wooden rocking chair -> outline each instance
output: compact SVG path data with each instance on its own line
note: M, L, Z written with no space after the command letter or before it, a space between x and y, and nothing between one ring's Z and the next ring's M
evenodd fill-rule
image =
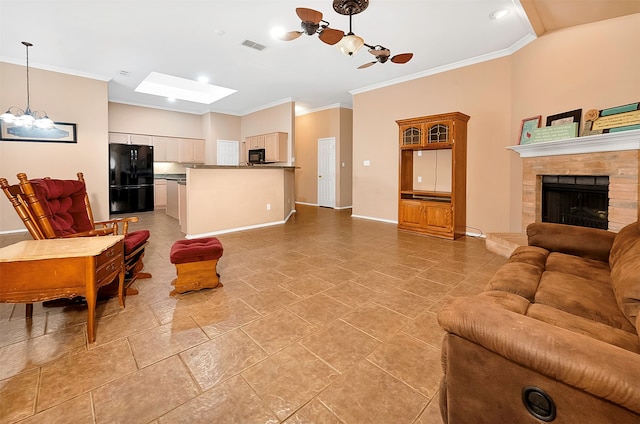
M4 192L31 235L35 240L59 238L101 236L113 234L124 234L125 276L126 295L133 295L139 293L131 285L137 278L150 278L151 274L142 272L144 252L150 234L148 230L128 231L129 222L138 222L138 217L128 217L95 222L86 189L83 173L78 172L78 180L59 180L47 178L29 180L24 172L17 174L19 183L11 186L5 178L0 178L0 187ZM32 305L27 305L27 315L31 317ZM105 291L110 292L108 285Z

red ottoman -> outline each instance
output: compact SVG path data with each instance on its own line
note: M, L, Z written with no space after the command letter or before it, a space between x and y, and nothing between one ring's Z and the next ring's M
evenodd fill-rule
M180 240L174 243L171 249L170 258L171 263L175 264L177 272L177 277L172 283L175 289L170 292L170 295L208 288L214 288L223 284L219 282L219 275L216 269L217 263L219 259L223 254L223 248L221 242L215 237L186 240Z

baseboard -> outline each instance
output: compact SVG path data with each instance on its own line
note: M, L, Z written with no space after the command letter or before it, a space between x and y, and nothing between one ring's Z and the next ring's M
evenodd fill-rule
M284 220L271 222L260 224L253 225L233 228L210 232L205 233L193 234L188 234L184 237L187 239L195 239L214 236L224 234L242 231L272 226L285 224L296 211L294 208L287 216Z
M388 223L397 225L398 223L397 221L384 219L375 217L364 216L352 214L351 216L352 218L356 218L370 220Z
M23 233L27 232L27 229L18 229L16 230L10 230L0 231L0 235L13 234L19 233Z

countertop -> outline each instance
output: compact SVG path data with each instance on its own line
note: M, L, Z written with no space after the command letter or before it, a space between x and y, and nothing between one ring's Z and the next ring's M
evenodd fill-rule
M280 165L273 163L275 164L258 164L249 166L245 165L229 165L225 166L219 165L188 164L184 165L185 168L200 169L297 169L297 166L285 165Z

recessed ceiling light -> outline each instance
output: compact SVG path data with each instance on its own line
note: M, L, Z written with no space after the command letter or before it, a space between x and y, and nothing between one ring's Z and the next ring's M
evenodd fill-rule
M198 82L205 84L207 84L209 81L208 77L204 76L200 76L199 78L198 76Z
M493 11L489 16L490 19L499 19L504 17L509 14L510 11L507 9L498 9L500 10Z
M285 28L279 26L271 29L270 33L272 37L276 39L280 39L286 32Z
M176 99L172 97L168 97L167 100L170 102L175 102L176 100Z
M206 104L210 104L236 92L238 90L203 83L196 81L155 72L151 72L138 86L135 90L137 92L166 97Z

